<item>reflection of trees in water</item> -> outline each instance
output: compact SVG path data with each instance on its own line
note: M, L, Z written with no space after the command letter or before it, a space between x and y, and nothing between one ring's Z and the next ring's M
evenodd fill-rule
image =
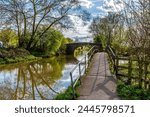
M52 99L52 96L55 95L56 91L52 89L52 85L54 84L56 80L60 79L62 75L62 71L65 63L65 59L59 59L53 58L51 59L45 59L37 62L18 64L8 65L0 67L0 71L4 73L2 74L5 75L7 74L7 78L3 78L5 79L2 83L0 80L0 99ZM16 71L16 75L13 74L15 74L14 71ZM9 77L8 79L8 74L10 74Z
M5 100L14 99L13 95L14 97L14 91L9 85L9 84L1 86L0 87L0 100L5 99Z

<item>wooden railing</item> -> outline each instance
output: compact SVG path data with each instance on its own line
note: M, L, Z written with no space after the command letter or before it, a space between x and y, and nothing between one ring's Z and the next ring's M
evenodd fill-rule
M111 47L107 47L106 51L107 51L108 54L110 59L113 66L113 71L114 71L117 78L121 80L122 80L129 85L131 84L136 85L140 85L138 86L146 89L150 89L150 63L145 61L143 61L143 65L142 68L139 68L138 60L136 59L131 58L127 57L120 57L116 55Z
M73 96L74 100L76 97L75 93L76 95L75 88L78 82L79 81L81 85L81 78L86 72L88 67L93 55L98 51L99 51L97 47L95 46L93 46L84 56L78 63L71 71L70 73L71 83ZM77 73L76 72L76 77L73 76L73 73L78 70L79 70L77 75Z

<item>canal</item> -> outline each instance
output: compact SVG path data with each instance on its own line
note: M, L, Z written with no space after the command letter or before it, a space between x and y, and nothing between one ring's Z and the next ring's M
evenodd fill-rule
M68 88L69 85L71 84L70 79L69 73L73 67L75 67L77 63L83 55L79 55L75 57L73 56L62 56L49 58L31 62L20 63L4 65L0 65L0 99L3 100L31 100L36 99L34 100L53 99L59 93L63 91ZM76 75L78 71L76 71L74 75Z

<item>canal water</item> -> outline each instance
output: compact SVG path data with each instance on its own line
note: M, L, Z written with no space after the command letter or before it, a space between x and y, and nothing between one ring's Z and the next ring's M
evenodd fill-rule
M74 67L75 67L79 60L80 60L81 56L76 57L76 58L72 56L58 56L60 57L56 57L45 59L40 60L32 62L21 63L5 65L0 65L0 99L3 100L30 100L37 99L35 100L48 99L54 99L55 96L69 87L71 83L69 73L72 69ZM75 79L78 74L78 68L74 73L74 77Z

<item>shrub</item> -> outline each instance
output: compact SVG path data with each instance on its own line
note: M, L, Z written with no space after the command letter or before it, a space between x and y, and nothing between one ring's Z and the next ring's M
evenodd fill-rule
M118 81L117 84L117 88L118 94L122 99L131 100L149 100L150 98L150 90L141 88L137 87L139 86L133 85L127 85L121 81Z

